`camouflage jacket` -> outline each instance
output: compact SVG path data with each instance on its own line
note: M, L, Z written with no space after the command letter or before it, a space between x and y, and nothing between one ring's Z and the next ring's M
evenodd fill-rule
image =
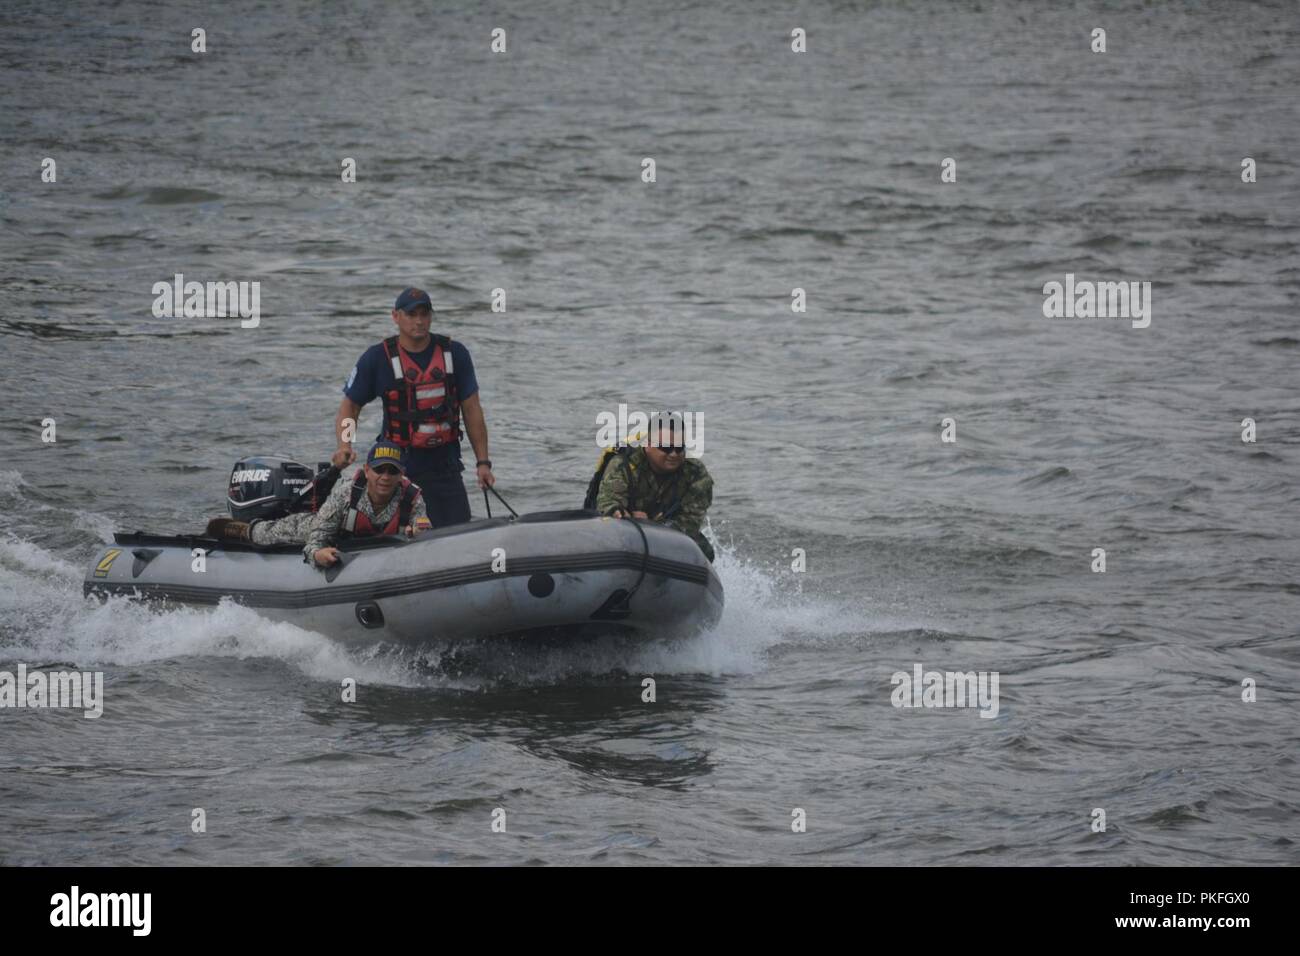
M650 465L644 449L636 448L625 458L620 455L613 456L607 464L600 484L596 506L600 514L609 514L617 509L625 511L643 511L652 519L681 531L692 538L711 562L714 558L714 550L700 530L712 501L713 481L704 464L698 459L686 459L678 471L668 475L658 475Z
M258 545L293 544L302 544L305 540L316 515L311 512L301 512L288 515L278 519L256 521L251 527L251 540Z
M355 475L341 476L307 528L304 551L305 559L310 562L315 551L324 547L337 545L348 508L353 483ZM361 494L357 509L374 525L382 527L390 521L400 506L401 490L400 486L385 507L376 513L368 494ZM410 517L411 524L427 516L427 509L421 494L414 501Z

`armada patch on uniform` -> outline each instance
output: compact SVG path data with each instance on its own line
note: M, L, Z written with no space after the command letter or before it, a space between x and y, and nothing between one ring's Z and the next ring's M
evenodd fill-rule
M106 577L115 559L122 553L122 549L116 548L112 548L107 551L105 555L98 563L94 572L94 577L101 578Z

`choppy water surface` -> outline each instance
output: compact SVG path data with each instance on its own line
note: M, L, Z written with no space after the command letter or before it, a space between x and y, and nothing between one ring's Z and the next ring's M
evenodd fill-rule
M0 863L1297 863L1298 540L1300 207L1300 15L1293 4L813 4L535 4L468 10L429 4L13 4L0 35L1 372L8 399L0 480L0 669L64 663L106 672L105 715L0 710ZM410 282L432 290L442 327L474 351L502 492L529 510L573 506L594 460L595 415L618 405L702 411L727 612L716 630L677 644L355 650L237 607L165 613L81 599L84 567L115 529L189 530L219 511L229 465L244 453L326 456L340 384L362 348L386 334L391 297ZM151 284L174 275L261 283L261 323L153 318ZM924 667L1000 674L999 714L891 707L891 673ZM1043 283L1065 277L1153 283L1153 321L1043 318ZM507 28L508 54L488 52L493 26ZM338 700L343 677L361 682L356 704ZM792 28L807 29L809 53L790 53ZM190 833L192 808L207 810L208 833ZM202 26L209 53L190 53L190 30ZM1089 52L1095 26L1107 29L1108 53ZM507 833L489 832L493 808L507 809ZM357 183L340 183L342 158L357 160ZM957 183L938 181L943 158L957 160ZM41 444L43 418L56 418L58 443ZM641 703L641 678L653 675L658 702ZM642 158L657 160L657 183L640 182ZM1242 158L1257 160L1258 182L1241 182ZM1093 548L1107 549L1107 573L1091 573ZM808 312L791 314L793 288L806 289ZM507 289L508 313L488 309L496 287ZM943 418L956 420L957 443L939 442ZM39 180L45 156L57 160L57 183ZM808 832L791 833L792 809L807 811ZM1244 417L1256 419L1258 442L1239 440ZM1106 809L1107 832L1091 833L1092 809Z

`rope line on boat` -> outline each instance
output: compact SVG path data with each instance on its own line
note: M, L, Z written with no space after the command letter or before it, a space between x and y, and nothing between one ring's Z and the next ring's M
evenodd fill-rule
M622 601L622 606L630 608L630 601L643 582L647 572L650 555L650 550L647 537L644 532L638 519L631 519L633 525L637 530L642 540L643 546L643 559L638 579Z
M488 491L491 490L492 494L507 508L514 517L520 517L513 507L499 494L494 487L490 485L486 485L483 490L484 499L488 518L492 517L490 502L488 496Z

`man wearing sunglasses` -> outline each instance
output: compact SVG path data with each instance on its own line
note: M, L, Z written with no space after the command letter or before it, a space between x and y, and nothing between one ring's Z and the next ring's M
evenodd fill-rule
M598 491L596 509L603 515L646 519L662 523L685 533L695 541L710 562L714 561L714 550L702 532L702 526L712 501L713 480L701 460L685 458L685 429L680 415L664 415L651 424L648 443L611 457L605 468Z
M430 296L419 288L407 288L399 294L391 314L398 334L369 348L355 365L345 385L335 424L338 445L331 462L340 469L356 459L350 442L344 440L349 420L355 426L363 405L380 398L383 409L382 431L377 440L389 441L405 450L409 480L421 489L433 525L438 527L470 521L469 501L461 474L461 422L476 456L476 476L480 489L495 483L488 447L488 434L472 358L463 344L430 332L433 313Z
M404 450L390 442L380 441L370 449L364 468L358 471L352 481L339 480L309 526L304 547L304 559L326 568L339 560L337 541L344 535L358 536L389 535L403 532L409 536L429 524L425 505L419 488L404 475L406 468Z

